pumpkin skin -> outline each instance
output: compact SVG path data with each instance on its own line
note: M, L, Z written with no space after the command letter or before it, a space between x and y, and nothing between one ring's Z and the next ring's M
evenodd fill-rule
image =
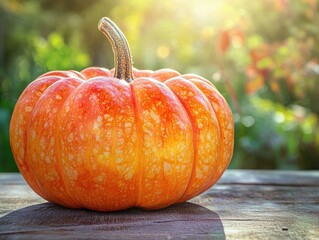
M182 75L175 70L165 69L154 71L132 69L133 81L113 77L116 70L92 67L79 72L73 71L51 71L39 77L28 85L19 98L14 109L10 126L10 141L13 154L22 175L34 191L48 201L70 208L84 208L101 211L113 211L136 207L147 209L157 209L188 200L210 188L221 176L227 167L232 157L234 140L234 125L231 111L226 101L210 81L193 74Z

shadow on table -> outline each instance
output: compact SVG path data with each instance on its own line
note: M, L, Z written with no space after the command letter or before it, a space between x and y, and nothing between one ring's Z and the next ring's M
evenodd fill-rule
M45 239L45 237L51 239L63 238L74 239L85 239L89 238L98 239L131 239L135 237L139 239L164 239L181 238L204 239L224 239L225 237L223 225L218 214L208 209L196 204L188 203L177 204L160 210L152 211L148 211L134 208L123 211L105 213L85 210L68 209L49 203L44 203L23 208L6 215L0 219L0 238L14 236L19 239L29 239L30 237L37 239Z

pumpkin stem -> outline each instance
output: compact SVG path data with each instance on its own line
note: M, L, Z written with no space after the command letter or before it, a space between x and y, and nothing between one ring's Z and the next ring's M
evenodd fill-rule
M107 38L110 41L114 55L114 69L115 67L114 76L116 78L125 80L130 83L133 79L132 66L132 60L130 51L128 43L124 35L114 22L107 18L108 17L104 17L99 21L98 28Z

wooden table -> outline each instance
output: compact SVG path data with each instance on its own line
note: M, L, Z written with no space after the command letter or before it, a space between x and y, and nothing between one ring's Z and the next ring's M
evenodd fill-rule
M109 213L94 212L85 210L74 210L63 208L47 202L36 195L26 184L20 174L10 173L0 173L0 239L226 239L319 239L319 171L269 171L227 170L221 180L211 189L187 203L179 204L157 211L148 211L137 209L131 209L124 211Z

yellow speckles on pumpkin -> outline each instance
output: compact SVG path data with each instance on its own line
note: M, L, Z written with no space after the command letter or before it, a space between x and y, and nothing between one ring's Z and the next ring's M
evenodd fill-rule
M45 157L45 162L50 163L51 163L51 158L48 156Z
M32 129L31 132L31 140L34 140L36 136L36 133L34 129Z
M85 136L82 132L80 135L80 139L83 140L85 139Z
M47 86L43 85L45 86L43 86L40 88L40 92L44 92L46 90Z
M97 165L94 161L91 165L91 167L94 172L97 171Z
M35 91L35 93L34 94L39 97L41 96L43 92L39 91Z
M206 137L207 140L209 141L213 140L212 133L211 132L207 132Z
M110 152L111 148L110 145L108 145L104 147L104 149L106 152Z
M55 97L57 100L61 100L62 98L62 96L58 94L57 93Z
M118 138L118 145L120 145L124 144L123 134L123 130L121 128L117 128L116 131L116 135Z
M151 144L149 143L154 144L150 142L147 142L149 138L151 142L153 138L152 136L154 133L154 127L153 129L151 124L144 124L143 123L142 128L146 136L145 137L145 145L146 143Z
M201 122L199 122L197 126L198 126L199 129L202 129L203 127L203 123Z
M100 134L98 133L96 133L95 138L95 139L98 143L100 140Z
M190 97L196 96L195 95L195 93L191 91L189 91L187 95Z
M68 142L72 142L74 138L74 134L72 133L71 132L68 136L67 140Z
M96 148L94 148L92 152L94 153L92 154L96 154L100 151Z
M24 152L24 148L20 147L22 148L19 148L19 156L24 156L25 150ZM19 158L20 161L18 162L22 163L23 162L23 158Z
M116 159L116 162L119 163L123 162L123 158L120 157Z
M184 97L188 95L188 91L184 90L182 91L180 91L179 94L181 97Z
M195 109L191 112L193 113L195 117L199 114L199 111Z
M127 180L131 180L134 174L134 172L133 167L129 166L118 165L117 167L116 167L119 173L123 176L124 180L129 181Z
M177 126L182 130L186 130L187 129L187 125L182 121L181 120L177 120L176 123Z
M56 172L51 170L52 171L47 172L47 174L45 174L45 179L50 182L54 181L59 179L59 178Z
M172 167L172 165L170 163L166 162L164 162L164 170L167 174L171 173Z
M44 137L41 137L40 141L40 145L43 149L45 146L45 141Z
M112 122L114 118L112 118L114 117L109 114L104 114L103 116L106 121L108 122Z
M65 173L69 178L71 180L75 181L77 178L78 177L78 173L74 168L70 167L66 167L65 169Z
M217 169L217 172L221 172L225 170L223 165L219 165Z
M93 130L96 130L101 127L102 123L102 116L98 116L96 121L95 121L93 126Z
M220 109L220 105L215 103L216 102L211 102L211 104L213 108L215 111L216 112L218 112Z
M148 179L151 179L155 177L155 172L151 170L149 170L148 172L147 170L145 177L148 182Z
M202 170L198 168L196 170L196 178L201 179L203 176Z
M149 115L149 110L143 110L142 115L147 116Z
M96 95L92 94L89 96L89 99L91 103L95 103L98 99ZM80 99L80 96L79 97Z
M147 141L146 140L143 144L145 148L147 148L151 147L151 142ZM145 137L145 139L151 139L146 137Z
M74 154L68 154L67 158L68 156L68 160L72 160L70 161L74 160L75 157Z
M134 174L133 168L131 167L127 167L125 172L124 173L124 179L128 181L129 180L131 180Z
M160 122L160 118L158 114L152 109L149 111L149 116L154 120L156 124L159 124Z
M19 134L17 135L21 137L23 134L23 129L22 128L18 128L17 133Z
M120 147L116 149L115 150L114 152L116 156L123 156L123 151L122 147L123 147L122 145L120 149Z
M26 112L31 112L33 109L34 108L30 106L26 106L25 109Z
M96 177L96 181L99 182L103 182L106 177L104 173L102 173Z
M111 152L107 151L103 153L103 157L105 158L109 158L111 154L109 153Z
M183 157L178 157L177 160L178 163L182 163L184 159Z

